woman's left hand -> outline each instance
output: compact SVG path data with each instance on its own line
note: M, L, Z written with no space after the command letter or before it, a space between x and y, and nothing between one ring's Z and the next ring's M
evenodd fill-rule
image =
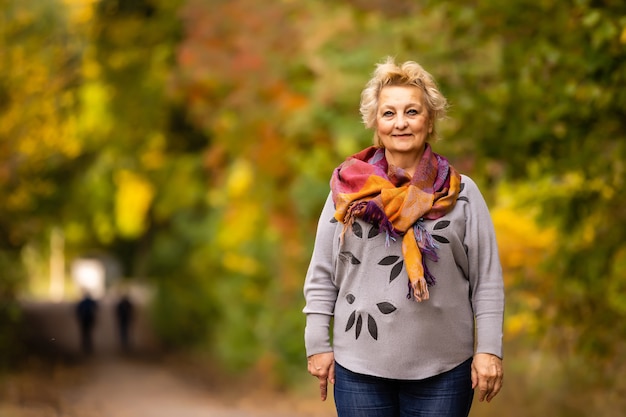
M324 353L315 354L308 357L308 372L319 379L320 391L322 401L325 401L327 397L328 385L329 380L333 385L335 382L335 371L334 352L326 352Z
M472 389L478 387L479 397L479 401L485 401L490 402L498 393L502 387L503 383L503 379L502 360L498 357L494 355L486 353L478 353L474 355L471 369Z

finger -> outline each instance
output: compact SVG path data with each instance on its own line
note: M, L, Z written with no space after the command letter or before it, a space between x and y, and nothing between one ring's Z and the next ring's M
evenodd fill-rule
M336 364L332 363L329 370L328 378L332 384L335 384L335 365Z
M471 377L472 385L472 389L474 389L477 387L478 383L478 374L475 368L472 365L471 372Z
M491 392L488 397L487 400L489 402L499 393L503 385L503 379L501 376L496 379Z
M489 388L489 392L487 398L487 402L490 402L498 393L501 389L503 382L503 374L501 368L496 367L494 372L495 376L488 379Z
M321 400L324 401L326 400L327 396L327 392L328 380L325 378L320 377L319 379L320 383L319 382L320 388Z
M481 402L485 400L492 391L492 386L490 386L489 379L485 378L479 378L479 384L478 382L479 392L479 401Z
M479 390L479 401L482 402L483 402L485 398L487 393L486 390Z

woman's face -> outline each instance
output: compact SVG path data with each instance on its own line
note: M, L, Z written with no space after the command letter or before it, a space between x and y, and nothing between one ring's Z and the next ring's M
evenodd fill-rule
M432 130L432 124L427 109L424 104L421 89L414 86L386 86L381 89L376 117L376 133L387 152L394 156L402 158L413 157L417 158L421 157L427 139Z

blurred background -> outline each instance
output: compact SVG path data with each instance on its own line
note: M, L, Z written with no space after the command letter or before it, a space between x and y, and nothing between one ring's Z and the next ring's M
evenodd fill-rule
M306 374L303 341L302 286L332 169L347 156L371 144L372 133L364 129L358 112L360 93L376 64L389 54L400 60L416 60L434 75L451 105L448 119L440 125L442 139L433 148L478 182L489 204L497 231L507 295L504 391L490 405L475 405L472 416L622 416L626 407L626 118L626 3L622 0L413 0L0 0L0 382L0 400L18 417L29 377L56 382L60 392L44 390L52 404L72 388L82 367L94 367L94 356L131 366L127 358L161 358L157 363L219 373L224 379L256 374L272 392L317 398L317 388ZM91 347L81 343L78 302L88 293L97 307ZM125 320L119 302L125 296L132 302ZM130 323L128 345L119 332L124 320Z

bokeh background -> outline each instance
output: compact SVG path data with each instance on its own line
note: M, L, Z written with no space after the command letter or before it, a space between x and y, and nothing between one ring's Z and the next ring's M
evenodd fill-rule
M363 128L358 111L360 91L378 62L387 56L418 61L433 74L452 105L434 150L447 156L458 169L476 179L489 204L497 231L507 292L505 389L491 405L475 407L474 416L622 416L626 407L626 119L626 3L622 0L395 0L0 0L0 364L7 379L34 355L65 359L72 350L38 337L29 319L40 306L69 306L82 296L75 266L81 260L98 260L108 268L98 296L103 306L120 293L131 293L142 307L146 346L218 364L226 374L256 373L267 377L266 383L286 392L306 379L303 342L302 285L312 248L317 218L327 194L331 170L347 156L370 144L373 134ZM57 326L68 328L76 324L66 320Z

